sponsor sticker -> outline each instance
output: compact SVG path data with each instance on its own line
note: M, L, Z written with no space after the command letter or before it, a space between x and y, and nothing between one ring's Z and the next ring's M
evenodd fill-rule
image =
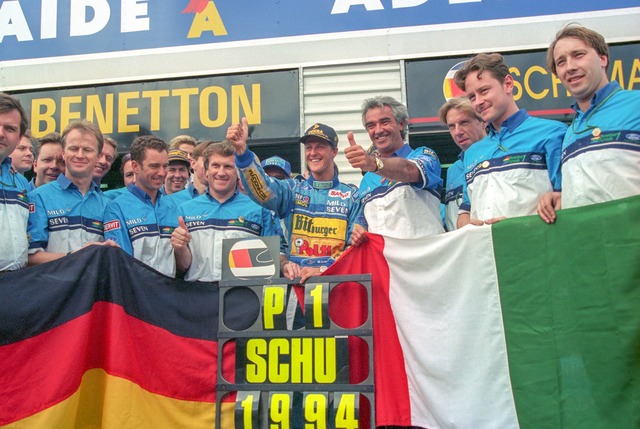
M111 221L104 223L104 232L107 232L113 230L120 229L121 225L119 220L114 220L112 221Z

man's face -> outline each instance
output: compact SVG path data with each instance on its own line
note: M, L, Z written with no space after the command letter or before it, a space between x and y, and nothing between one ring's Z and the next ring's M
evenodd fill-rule
M452 108L447 112L446 119L446 123L449 131L456 145L464 152L474 143L480 140L486 135L485 130L485 125L482 121L478 120L472 112L468 112L457 108Z
M92 133L83 133L77 129L73 129L67 134L65 146L63 150L63 156L66 170L65 174L70 177L76 177L83 178L88 176L92 177L93 173L99 154L98 150L99 144L97 139Z
M115 148L106 142L105 142L103 146L102 152L100 153L96 163L93 175L94 179L101 180L109 171L113 163L117 156Z
M14 150L11 154L12 161L12 165L18 172L23 173L30 170L33 166L34 157L33 154L33 148L30 139L24 136L23 136Z
M213 153L209 157L207 173L206 175L209 186L209 191L212 196L218 199L225 199L232 195L235 190L237 185L238 177L235 165L235 156L223 156L219 154Z
M381 108L375 107L368 110L365 115L365 127L369 135L372 142L380 154L390 155L402 147L404 143L402 136L402 131L404 127L404 122L398 123L390 107L385 105Z
M127 160L129 161L126 161L123 167L123 177L124 185L126 188L130 184L135 182L135 173L134 173L132 165L131 160Z
M281 168L272 166L268 166L264 168L265 173L269 176L272 177L282 180L287 179L288 176L286 174Z
M65 165L62 153L62 146L57 143L49 143L40 147L38 157L34 163L34 169L36 176L35 185L37 187L50 182L56 180L59 174L65 174Z
M193 145L185 143L181 143L183 144L178 145L178 149L179 149L187 153L187 156L190 161L193 159L192 156L193 152L195 148Z
M167 174L165 180L165 190L166 194L170 194L181 191L186 187L189 176L189 171L185 163L179 162L173 162L169 164L167 170Z
M204 158L205 157L201 156L196 159L192 159L191 162L192 167L194 174L195 177L202 183L207 183L206 170L205 172L204 165Z
M0 162L1 162L12 153L18 144L21 138L20 131L20 119L21 119L19 111L14 109L6 112L0 113Z
M304 144L305 150L305 158L307 166L315 178L319 178L323 176L329 176L333 177L334 165L334 159L337 154L337 148L335 148L329 143L321 139L314 137L309 137Z
M153 195L162 187L167 173L168 163L168 155L167 151L160 151L148 148L145 151L145 158L139 165L136 161L132 160L131 164L136 178L135 181L136 185L148 194Z
M608 82L606 74L607 59L605 55L599 56L595 49L591 47L581 40L570 37L557 40L553 53L557 76L563 84L578 102L589 102L596 91Z
M506 118L509 106L512 101L513 86L513 78L507 74L503 83L496 79L489 71L485 70L479 75L477 71L470 72L466 78L465 85L466 94L473 106L477 114L487 123L492 123L499 126Z

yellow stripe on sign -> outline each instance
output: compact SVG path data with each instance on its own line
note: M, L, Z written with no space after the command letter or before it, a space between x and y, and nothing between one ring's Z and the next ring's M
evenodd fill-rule
M43 411L3 427L3 429L78 429L110 429L137 428L142 429L215 428L216 403L188 401L173 399L146 391L133 382L108 374L102 369L93 369L86 372L77 391L67 399ZM221 426L227 428L234 428L234 403L223 403Z

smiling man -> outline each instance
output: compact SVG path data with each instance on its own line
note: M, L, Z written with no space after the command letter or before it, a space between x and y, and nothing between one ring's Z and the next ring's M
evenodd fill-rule
M66 167L64 174L60 174L56 180L38 187L29 193L30 205L29 225L28 230L30 236L29 255L29 265L35 265L51 261L62 257L87 245L103 242L103 214L108 200L103 196L98 187L92 180L96 162L104 144L101 132L93 123L86 121L76 121L70 123L62 133L62 154Z
M51 182L57 179L59 175L64 173L65 169L64 160L62 154L62 143L60 133L52 132L39 139L36 151L36 158L34 162L34 171L36 175L29 183L29 190L32 190L47 183Z
M168 163L167 173L163 189L165 195L171 195L179 192L185 189L189 182L191 163L187 152L179 149L171 149L168 154Z
M232 125L227 132L227 138L233 145L236 155L236 165L240 171L240 176L248 194L255 202L274 212L284 221L288 248L288 261L282 261L282 275L291 279L300 277L302 283L312 276L319 275L347 248L350 235L360 211L358 191L339 181L334 162L338 149L338 137L334 129L324 124L317 123L308 128L299 140L304 145L305 159L310 175L307 180L301 181L287 179L280 180L267 175L252 151L247 148L248 130L247 120L243 118L242 123Z
M456 229L457 225L459 207L462 202L463 190L465 179L463 163L464 154L469 147L476 142L486 137L486 124L474 111L469 100L464 97L449 99L439 110L440 121L447 127L454 142L460 149L459 159L447 169L446 181L445 206L445 226L448 232Z
M623 90L617 82L609 82L607 75L610 60L608 47L602 35L592 30L576 25L570 25L560 31L547 51L547 66L577 100L573 107L577 113L563 141L562 176L562 192L546 193L539 202L538 212L543 220L548 223L555 222L557 209L574 207L598 203L640 194L640 91Z
M203 155L208 187L207 192L180 205L180 225L173 233L171 241L175 251L178 268L185 273L185 280L218 282L221 278L222 256L222 240L227 239L278 235L271 213L258 205L237 189L238 178L233 147L228 142L210 143L206 148Z
M365 174L360 185L359 191L362 199L363 215L359 217L358 223L364 227L357 228L351 238L353 244L357 245L366 240L365 231L376 233L397 238L424 237L444 232L440 214L440 200L442 185L440 162L435 152L427 147L420 147L414 150L405 142L408 129L409 116L406 106L389 96L378 96L364 101L362 107L362 122L375 148L375 152L371 155L361 146L356 143L352 131L347 134L350 146L345 149L345 154L352 167L361 169Z
M104 142L103 147L96 161L93 176L94 182L100 185L102 178L109 172L111 167L117 156L117 142L113 139L109 137L104 137Z
M519 109L514 98L514 80L499 53L483 54L471 58L454 76L455 82L465 93L477 114L488 124L488 136L471 146L465 153L463 162L466 178L463 193L463 201L459 209L458 228L470 223L477 225L494 223L508 217L535 215L538 199L546 192L560 189L560 161L561 143L567 128L563 123L530 116L525 109Z
M147 265L168 276L174 277L176 273L175 257L170 241L172 232L178 225L178 217L177 206L173 200L162 195L160 191L165 179L168 166L167 144L160 138L150 135L136 137L130 148L131 164L135 177L135 182L130 184L124 192L109 203L105 212L105 238L111 239L121 246L125 251Z

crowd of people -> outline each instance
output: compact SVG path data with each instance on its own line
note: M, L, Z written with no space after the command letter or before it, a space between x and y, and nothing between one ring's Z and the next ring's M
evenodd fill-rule
M344 155L352 167L364 173L359 187L341 182L335 162L339 140L335 129L323 123L312 124L299 139L303 146L307 173L293 177L289 162L275 155L262 161L248 148L249 130L246 118L228 128L225 141L197 141L189 136L178 136L168 143L153 134L136 137L119 168L126 187L102 193L99 184L117 157L117 144L89 121L73 121L59 134L53 133L40 138L33 154L27 116L17 98L0 93L0 230L0 273L57 259L89 245L115 245L166 276L183 276L187 281L220 281L223 239L259 236L281 236L281 275L301 282L326 270L349 245L360 246L370 232L398 238L420 238L471 225L492 224L506 218L538 214L545 223L556 221L556 211L640 194L640 92L622 89L616 81L608 82L609 52L603 36L589 29L572 24L559 32L547 52L548 67L575 98L575 117L570 125L529 115L514 99L514 80L500 53L479 54L468 60L455 76L455 82L466 96L446 101L438 115L462 153L448 171L444 184L438 155L428 147L411 148L407 142L409 115L406 106L388 95L364 100L361 120L372 142L360 145L349 131ZM36 177L29 183L22 174L32 169Z

